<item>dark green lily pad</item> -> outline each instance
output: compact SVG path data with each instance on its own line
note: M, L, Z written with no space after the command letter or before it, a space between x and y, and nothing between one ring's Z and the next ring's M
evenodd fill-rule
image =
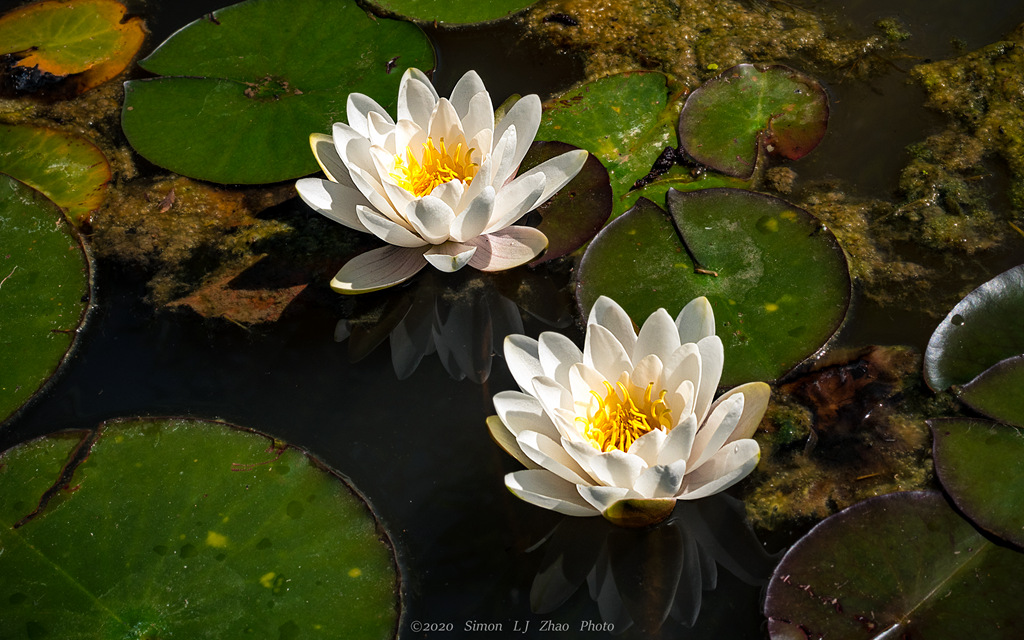
M433 22L457 24L467 24L497 20L513 14L535 4L536 0L370 0L370 3L397 17L425 22Z
M608 170L615 201L621 200L639 178L646 176L664 148L677 146L674 127L685 88L664 74L653 72L630 72L605 77L579 86L546 103L537 139L558 140L586 149L599 158Z
M679 191L694 191L702 189L723 187L748 189L752 188L751 181L706 171L693 175L690 170L679 166L673 166L669 171L640 188L632 190L626 193L614 203L613 215L617 216L634 206L641 197L652 201L662 207L667 207L666 198L668 192L672 189Z
M591 240L607 221L612 208L612 194L608 173L599 160L590 154L578 175L536 211L542 220L536 227L547 236L549 243L545 252L537 259L531 262L532 266L568 255ZM519 174L547 160L576 148L569 144L558 142L536 142L524 158Z
M929 421L934 436L933 453L936 471L943 486L956 504L969 518L983 528L1024 548L1024 511L1021 507L1024 502L1024 431L1015 427L981 420L961 419L937 419Z
M181 419L138 420L104 424L98 431L47 437L17 446L0 456L0 595L4 613L0 618L0 637L15 639L51 637L184 638L392 638L397 630L399 592L393 551L366 503L338 476L306 453L266 436L223 424Z
M707 189L688 193L669 191L668 200L671 216L646 199L640 200L634 208L605 227L589 245L578 271L577 296L581 309L588 310L600 294L616 300L638 322L661 306L675 313L694 297L707 296L715 311L717 330L725 345L724 385L779 378L826 343L840 326L848 308L851 287L845 256L832 234L815 217L781 200L738 189Z
M940 391L952 385L966 384L990 367L1007 358L1024 354L1024 279L1024 265L1019 265L999 275L978 287L956 305L934 331L929 341L924 358L924 372L927 383L933 390Z
M1024 427L1024 355L1020 355L1002 361L991 367L960 389L959 399L978 411L1002 423Z
M56 205L33 189L5 175L0 174L0 236L3 240L3 250L0 254L0 422L5 421L49 380L70 351L89 307L90 291L90 273L89 264L80 241Z
M828 102L826 93L817 81L786 66L742 64L727 70L701 86L688 97L679 118L679 138L682 148L697 161L725 174L740 177L748 177L753 174L759 144L763 144L766 151L796 160L813 150L824 136L828 118Z
M80 226L104 201L107 185L111 177L109 163L99 148L83 137L46 127L26 125L0 125L0 171L21 181L41 192L62 208L72 222Z
M346 102L349 92L365 93L393 112L400 80L406 67L429 69L433 67L433 52L425 35L416 25L371 17L352 0L249 0L202 17L171 36L139 65L162 78L128 81L121 123L131 145L149 161L180 174L221 183L267 183L296 178L319 169L307 143L311 132L329 132L333 123L346 121Z
M787 552L770 581L764 606L772 639L838 638L856 640L900 638L1012 640L1024 636L1024 618L1021 614L1019 586L1024 566L1024 554L993 544L951 508L938 492L904 492L875 497L855 505L821 522Z

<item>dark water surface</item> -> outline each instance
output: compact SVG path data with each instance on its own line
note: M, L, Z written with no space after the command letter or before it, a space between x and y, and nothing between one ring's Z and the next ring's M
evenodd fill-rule
M499 354L485 384L454 380L436 355L427 355L408 379L397 379L387 344L355 364L349 361L347 343L334 341L341 310L299 308L272 325L249 330L180 313L155 312L143 302L144 283L115 266L101 264L96 277L96 309L73 358L46 394L0 432L0 449L59 429L91 427L109 418L140 415L218 418L262 431L308 450L351 479L370 500L395 542L405 583L401 637L552 637L540 630L545 619L568 627L558 637L607 637L607 632L581 630L588 622L621 621L606 597L601 611L585 585L558 608L541 615L530 612L530 586L558 544L581 563L596 562L595 576L614 571L623 592L620 601L649 601L649 610L667 602L664 565L685 578L678 588L674 615L655 633L626 632L627 637L702 638L762 638L761 591L712 561L707 538L693 528L663 535L681 542L674 547L649 535L617 533L599 521L574 522L518 501L504 489L502 476L520 466L491 441L485 426L494 392L515 387ZM797 167L802 176L837 177L853 192L889 197L906 159L904 148L942 127L943 119L922 109L923 94L896 70L876 79L829 85L834 113L826 142ZM575 83L581 76L581 63L566 53L545 52L501 26L453 32L432 32L440 49L436 81L443 96L466 69L478 68L497 102L512 92L549 94ZM915 36L905 46L918 59L939 59L956 55L951 42L958 37L969 51L999 38L1024 20L1024 4L1016 2L863 1L827 4L854 33L868 34L877 18L899 16ZM857 344L899 342L922 346L930 329L885 310L855 307L844 341ZM221 3L151 2L128 4L148 16L152 44ZM450 318L442 348L463 355L479 350L472 333ZM997 256L977 266L977 283L1022 260L1020 253ZM742 531L721 534L751 558L738 564L754 572L764 560L739 541ZM452 624L452 632L415 633L413 622ZM527 314L524 331L532 336L551 327ZM658 564L645 577L629 574L628 569ZM558 526L547 546L531 549ZM491 623L502 625L503 633L484 633ZM679 621L691 622L695 606L701 612L691 629ZM706 516L687 513L678 517L699 522ZM718 589L700 594L716 580ZM898 62L905 70L916 62Z

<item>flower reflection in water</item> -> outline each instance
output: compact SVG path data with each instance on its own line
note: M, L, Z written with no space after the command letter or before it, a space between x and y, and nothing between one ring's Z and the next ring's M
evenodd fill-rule
M634 628L646 634L655 634L670 619L685 627L694 627L705 598L718 586L719 565L745 583L753 586L765 585L778 557L767 553L746 522L742 502L723 493L698 501L679 501L671 517L654 527L631 529L614 526L601 519L565 518L533 549L543 549L544 556L530 591L531 609L538 614L548 614L559 608L585 583L590 598L596 602L603 622L613 626L615 635Z

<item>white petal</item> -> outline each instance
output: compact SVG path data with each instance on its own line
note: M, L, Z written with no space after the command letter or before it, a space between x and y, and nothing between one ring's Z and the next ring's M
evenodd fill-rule
M717 390L724 363L724 349L720 337L712 335L702 338L697 343L701 358L701 376L697 390L693 411L698 417L698 422L703 422L709 412L712 400Z
M554 416L556 408L571 408L572 404L572 397L568 390L561 386L553 379L543 375L532 378L533 395L540 401L549 416Z
M600 515L578 493L574 484L564 481L548 471L540 470L523 470L505 475L505 482L508 489L519 498L529 503L570 516L593 516Z
M488 185L459 213L457 213L451 227L450 234L452 239L459 242L464 242L480 235L491 218L495 197L494 188Z
M465 190L465 184L460 180L457 179L438 185L430 192L430 196L439 199L451 208L454 216L456 206L458 206ZM451 226L449 224L449 233Z
M725 400L736 394L742 394L744 398L743 411L732 434L726 439L726 443L741 439L751 438L759 425L767 408L771 390L768 384L761 382L752 382L735 387L724 394L715 401L712 410Z
M559 155L540 164L519 176L520 178L541 172L545 177L544 189L539 199L538 204L545 202L552 196L561 189L579 173L588 157L588 150L577 149Z
M421 159L423 146L427 141L427 135L424 129L415 123L409 120L400 120L397 124L395 130L395 142L396 154L402 157L403 161L407 161L409 152L413 151L413 157Z
M368 116L371 113L376 113L383 117L387 122L394 124L394 121L384 108L379 105L375 100L361 93L352 93L348 95L346 113L349 126L364 136L369 137Z
M624 348L627 354L631 354L634 349L637 337L632 321L622 308L610 298L601 295L595 302L588 318L588 324L598 324L603 326L612 333Z
M477 147L483 154L491 151L492 133L486 134L486 140L482 139L481 133L485 131L492 132L494 127L494 114L492 102L489 95L486 91L482 91L472 97L469 103L467 113L459 111L462 121L463 129L466 137L470 142L470 146L474 146L472 142L476 138L481 144L486 143L486 147Z
M566 388L570 388L569 373L571 366L582 362L582 352L570 339L561 333L551 332L545 332L540 334L538 341L538 354L540 363L545 375L555 379L561 385Z
M594 368L607 380L614 384L620 377L621 373L631 371L633 367L626 350L616 337L604 326L597 324L588 324L585 341L583 363Z
M441 98L434 108L430 118L430 122L427 128L428 137L432 139L439 149L442 140L444 140L446 149L453 149L458 143L466 141L459 116L455 109L447 99Z
M356 209L356 213L363 226L382 240L392 245L411 248L420 247L429 244L417 235L397 224L370 207L359 205Z
M533 394L534 390L532 381L535 377L544 375L539 359L539 348L537 340L521 334L512 334L505 337L503 345L506 364L518 385L526 394Z
M358 231L369 233L356 214L356 207L369 204L365 198L359 191L331 181L314 178L304 178L296 182L296 189L303 201L317 212L343 225Z
M378 146L386 150L393 155L395 152L395 126L390 117L385 117L375 112L369 114L368 118L369 138L372 146Z
M376 180L376 170L370 154L371 145L368 137L361 134L351 127L343 123L334 123L332 130L332 139L339 156L350 171L355 167L372 174Z
M742 414L744 405L744 397L741 393L730 397L715 407L698 430L694 441L690 459L688 463L691 471L695 471L721 449L738 424L739 419Z
M648 386L653 384L652 390L652 394L655 399L663 388L662 381L663 364L657 355L651 354L646 356L637 363L630 374L630 382L641 395L633 399L636 400L641 399L643 394Z
M599 452L590 444L570 441L563 439L562 443L567 452L600 483L605 485L631 488L645 467L643 461L637 456L617 450L606 452Z
M494 164L490 183L497 190L502 189L514 174L517 167L515 160L516 147L518 139L518 130L513 126L503 131L495 144L491 154L491 160Z
M499 418L504 424L509 432L516 436L523 431L530 430L547 436L553 439L559 439L559 433L544 410L540 402L534 397L524 393L515 391L503 391L496 394L493 399L495 410Z
M359 255L349 261L335 276L330 285L336 292L349 294L370 292L390 287L409 279L426 265L421 250L388 245Z
M638 479L633 488L645 498L664 498L673 497L680 491L686 471L686 464L684 460L678 460L672 463L652 466L645 470Z
M492 233L510 226L535 207L543 190L544 180L543 175L535 174L517 179L501 188L497 192L491 220L485 229L485 233Z
M466 241L467 245L475 246L478 250L469 263L471 267L483 271L502 271L522 265L536 257L547 247L548 241L544 233L532 227L513 226L482 235Z
M399 120L412 120L422 128L426 128L435 105L440 99L426 75L417 69L410 68L404 73L399 90L397 112Z
M517 101L506 113L504 117L495 127L495 135L500 137L505 130L512 126L516 128L517 140L512 171L507 175L498 175L498 179L503 181L512 175L531 145L539 128L542 110L540 99L537 95L528 95Z
M452 208L439 199L428 195L413 201L405 209L404 216L419 235L432 244L439 244L449 239L450 228L455 215Z
M700 383L702 367L699 349L695 343L684 343L664 360L663 380L664 386L669 392L666 401L674 411L673 418L678 421L686 417L686 413L693 412L692 401L692 390L687 397L677 395L676 391L684 381L690 380L694 389ZM683 406L687 407L686 412L679 411Z
M627 452L642 459L648 467L652 466L658 463L658 455L662 448L667 437L666 431L659 429L654 429L635 440L629 448Z
M589 406L592 398L592 392L603 398L608 393L603 383L607 380L599 371L581 362L571 367L569 373L569 388L572 393L575 402L580 407Z
M460 213L487 190L493 191L496 195L496 189L490 185L490 178L492 163L488 157L483 162L479 168L477 173L466 189L463 194L462 200L455 209L456 214ZM488 219L484 225L484 227L494 214L490 213ZM489 209L493 212L493 201Z
M749 474L757 465L760 455L759 447L755 440L747 439L733 442L721 450L699 469L692 471L685 477L682 491L678 498L692 500L712 495L728 488Z
M605 511L618 501L630 497L631 491L627 488L621 487L576 485L576 487L580 496L601 513ZM634 497L641 497L638 494Z
M541 467L534 462L523 452L514 436L498 416L489 416L486 420L487 425L492 438L500 446L528 469L540 469Z
M675 322L677 326L681 343L695 343L704 338L715 334L715 322L713 310L706 297L698 297L687 304L678 315Z
M665 357L675 352L680 345L677 328L670 315L663 308L659 308L647 318L639 331L636 344L632 352L632 362L638 362L650 353Z
M469 70L460 78L453 89L450 97L450 101L452 105L456 110L460 118L464 119L470 108L470 101L479 94L486 91L485 85L475 70Z
M697 431L697 424L696 417L690 413L687 418L681 422L668 433L657 456L656 464L670 464L679 460L688 460L693 449L693 444Z
M348 169L342 160L335 147L333 137L325 134L315 133L310 135L310 145L316 160L327 177L332 181L351 188L356 189L351 180Z
M477 249L474 247L452 242L446 242L442 244L432 246L424 253L424 257L429 263L440 271L448 273L458 271L470 262Z
M577 484L592 484L593 480L589 476L569 454L556 442L550 438L533 431L523 431L517 437L517 442L524 453L532 460L543 468L548 470L565 480Z

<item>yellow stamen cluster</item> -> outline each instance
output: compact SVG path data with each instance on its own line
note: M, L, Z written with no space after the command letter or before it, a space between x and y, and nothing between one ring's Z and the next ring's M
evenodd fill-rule
M417 161L408 148L404 159L401 153L395 156L394 170L390 175L397 185L418 197L428 195L438 186L454 180L460 180L468 187L479 167L471 161L473 148L465 148L461 142L452 149L446 148L444 139L440 139L440 146L435 146L432 138L428 138L427 142L423 144L422 160Z
M590 391L597 401L596 406L592 403L587 413L587 417L577 417L576 421L582 430L583 434L596 449L606 452L616 449L626 452L636 439L655 429L670 430L672 423L671 412L665 401L666 391L662 390L657 399L652 399L654 383L648 384L639 407L621 381L616 384L618 390L605 380L606 396L602 399L597 392Z

